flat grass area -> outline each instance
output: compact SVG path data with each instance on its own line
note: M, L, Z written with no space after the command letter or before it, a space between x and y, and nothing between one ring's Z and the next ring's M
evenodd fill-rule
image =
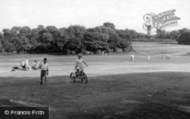
M87 63L88 63L89 67L85 68L85 72L90 76L108 75L117 74L133 73L148 72L160 72L164 71L166 72L170 71L177 72L186 72L190 71L190 62L189 64L190 59L189 55L190 47L187 45L167 44L153 43L149 43L133 42L133 46L136 52L127 54L109 55L87 55L83 57ZM19 65L21 60L28 59L32 66L33 60L41 60L47 56L50 69L50 76L58 76L69 75L74 69L75 61L77 57L75 55L71 56L55 55L46 55L48 54L33 55L25 54L23 55L0 56L0 76L3 77L36 77L40 75L40 71L35 71L31 70L23 73L23 71L10 72L12 66ZM135 60L131 63L130 56L131 54L135 54ZM163 54L167 54L171 59L162 58ZM147 56L149 53L151 56L151 60L147 60Z
M30 104L41 106L49 106L50 110L50 119L101 119L105 118L112 119L176 119L190 119L190 100L190 94L189 90L190 80L189 81L190 74L188 73L164 72L166 73L142 73L136 74L114 75L94 77L89 77L89 84L84 84L79 81L75 83L69 83L70 78L66 76L60 77L49 77L47 85L40 85L39 78L33 78L29 77L21 78L16 78L10 77L4 78L0 78L0 95L1 93L0 106L5 105L6 100L14 100L18 102L24 102L20 104Z
M148 53L153 55L158 54L179 54L188 53L189 51L190 46L188 45L180 45L176 43L170 44L164 43L144 42L133 42L132 44L135 51L137 51L139 53L146 54Z

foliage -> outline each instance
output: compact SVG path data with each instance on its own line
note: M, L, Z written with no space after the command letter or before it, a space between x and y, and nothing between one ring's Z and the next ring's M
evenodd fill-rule
M42 25L40 25L36 28L31 29L30 27L26 26L23 27L15 26L10 29L3 29L2 34L0 31L0 52L7 52L14 53L12 52L21 53L47 53L70 54L75 54L80 52L84 54L90 54L104 52L118 52L118 49L120 49L119 52L129 52L133 50L131 43L132 41L149 42L170 42L176 42L177 38L179 43L189 44L189 34L185 32L189 32L189 29L185 28L179 30L175 30L170 32L167 32L163 30L157 30L157 35L151 37L145 34L136 32L135 30L127 29L124 30L116 29L114 24L109 22L105 22L102 26L91 28L86 28L82 26L78 25L72 25L67 28L61 27L63 28L57 28L54 26L49 26L45 27Z
M170 35L169 37L170 33L165 31L166 30L161 30L159 29L155 32L157 32L156 38L165 39L170 38Z
M186 44L190 45L190 32L188 30L187 32L183 32L178 39L178 43L181 44Z
M190 30L186 28L169 32L162 30L158 30L156 36L152 37L145 34L136 32L135 30L129 29L121 30L116 28L114 24L109 22L105 22L102 26L91 28L86 28L82 26L78 25L72 25L67 28L61 27L63 28L57 28L54 26L49 26L45 27L42 25L40 25L36 28L31 29L30 27L26 26L23 27L15 26L10 29L3 29L2 34L0 31L0 52L6 52L29 53L47 53L70 54L75 54L81 52L84 54L91 54L99 52L114 52L118 51L118 48L123 50L121 52L129 52L133 50L131 43L132 41L151 42L167 42L176 41L177 38L180 44L185 41L181 39L184 35L179 35L185 33ZM187 36L185 35L185 39ZM85 52L88 51L88 53Z
M109 22L106 22L102 25L105 27L112 28L110 29L115 29L115 25L114 24Z
M184 33L186 32L190 32L190 30L186 28L182 28L184 29L174 30L169 32L167 31L158 29L157 32L158 33L154 36L149 36L145 34L140 33L139 32L137 36L136 34L134 38L134 32L133 35L132 41L147 42L157 42L172 43L176 43L179 36ZM131 33L130 35L132 35Z

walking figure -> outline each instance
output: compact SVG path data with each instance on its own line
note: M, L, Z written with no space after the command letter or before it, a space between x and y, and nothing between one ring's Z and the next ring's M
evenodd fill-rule
M134 55L131 55L131 61L134 61Z
M43 78L46 85L47 80L47 76L49 73L48 65L47 60L47 58L44 58L43 62L40 64L41 74L41 81L40 83L42 86L43 82Z

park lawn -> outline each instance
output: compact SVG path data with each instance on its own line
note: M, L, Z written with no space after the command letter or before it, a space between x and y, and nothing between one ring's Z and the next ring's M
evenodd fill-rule
M189 81L190 75L189 73L166 72L164 73L145 73L131 74L115 75L103 76L89 77L89 84L83 84L79 81L75 83L71 83L68 76L56 77L48 77L48 85L40 85L39 77L28 77L16 78L12 77L0 78L0 93L1 95L0 103L1 107L6 100L15 100L38 105L48 106L50 110L50 119L99 119L103 118L114 119L118 118L123 119L189 119L190 117L189 111L190 101L189 102L190 94L190 79Z
M190 48L189 46L173 44L145 43L133 42L135 52L128 54L111 55L107 56L103 55L97 55L83 56L89 65L88 70L85 70L89 76L92 72L96 75L91 75L88 84L83 84L79 82L75 83L70 83L69 74L73 69L74 63L76 56L49 55L45 54L35 55L20 55L0 56L0 71L4 71L0 74L6 74L6 76L0 78L0 106L6 105L12 100L19 103L16 105L44 106L48 106L50 110L50 119L74 119L78 118L83 119L102 119L100 118L115 119L119 118L128 119L190 119L190 100L189 102L190 95L189 91L190 79L189 81L190 74L181 72L180 68L188 71L189 59L189 52ZM46 56L51 67L50 74L61 74L62 76L52 76L48 78L48 84L41 87L39 79L39 71L24 72L26 75L21 72L10 73L11 64L15 64L26 58L32 61L36 59L42 60ZM171 72L169 67L168 72L144 73L137 73L117 75L106 75L106 71L101 77L97 71L101 71L101 69L107 68L112 74L121 70L126 70L121 66L125 66L134 70L146 70L159 67L164 68L168 66L178 69L179 72ZM169 59L161 59L162 54L170 54L171 58ZM130 61L130 54L135 54L135 62ZM147 54L151 54L151 60L147 61ZM114 70L109 70L109 68L117 68ZM63 76L63 75L67 74L67 76Z
M175 43L166 43L150 42L132 42L133 49L138 53L147 54L155 55L158 54L179 54L188 53L190 49L189 45L183 45Z

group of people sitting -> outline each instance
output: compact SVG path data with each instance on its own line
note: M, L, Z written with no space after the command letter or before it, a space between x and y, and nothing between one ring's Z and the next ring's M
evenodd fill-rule
M26 59L22 61L21 61L19 66L14 66L12 67L12 71L19 70L26 71L30 70L30 68L34 70L36 70L41 69L41 73L40 77L41 81L40 83L42 86L43 82L43 78L44 79L46 83L46 77L49 73L48 65L47 60L47 58L44 58L43 61L39 61L35 60L34 61L33 65L30 67L28 59Z
M12 67L12 71L19 70L27 71L31 69L36 70L40 69L40 67L41 61L35 60L34 61L33 65L31 66L30 67L28 59L24 59L26 60L21 61L19 66L14 66Z

